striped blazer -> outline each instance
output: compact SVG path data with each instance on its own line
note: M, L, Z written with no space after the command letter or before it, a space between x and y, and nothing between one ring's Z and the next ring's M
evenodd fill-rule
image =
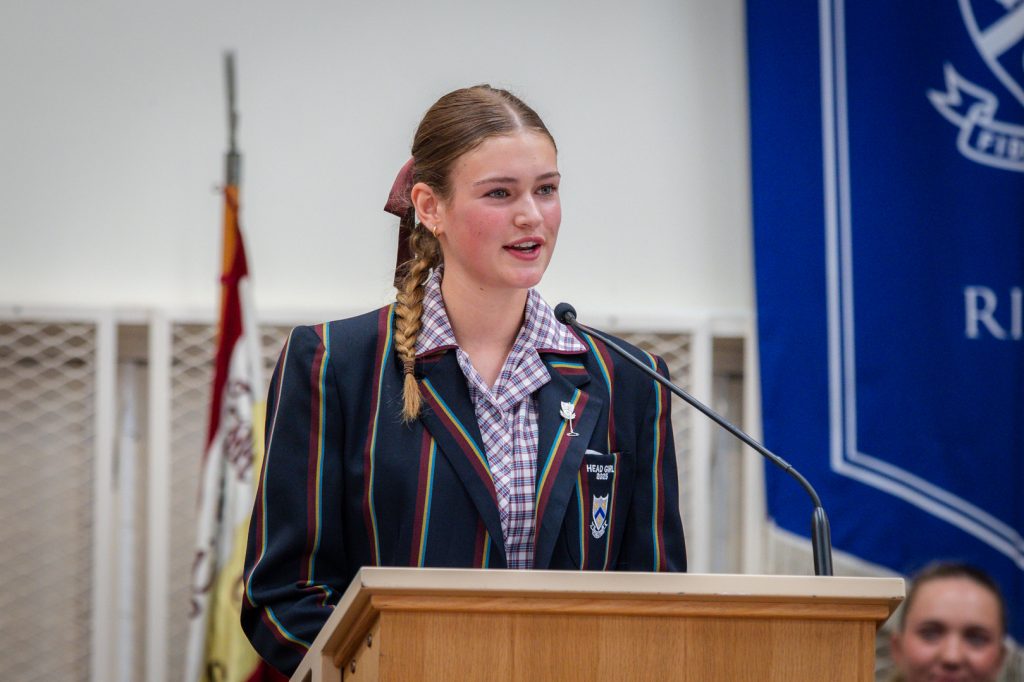
M275 667L291 674L360 566L406 566L504 568L506 564L496 495L464 376L450 347L417 358L415 373L425 405L419 419L406 425L401 420L403 374L393 344L394 305L353 318L292 330L272 378L267 414L266 451L248 537L241 623L257 651ZM584 353L539 351L553 379L537 391L539 434L535 512L535 567L539 569L658 571L684 571L686 558L678 505L677 476L667 391L591 337L583 335ZM624 344L632 353L667 376L665 361ZM560 414L563 401L574 405L574 436Z

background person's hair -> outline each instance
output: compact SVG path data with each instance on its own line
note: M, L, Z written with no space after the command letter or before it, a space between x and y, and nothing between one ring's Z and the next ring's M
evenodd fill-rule
M986 589L995 596L998 605L1001 630L1001 635L1005 635L1007 630L1007 613L1005 601L998 585L991 576L982 570L967 563L947 561L940 561L929 564L912 576L910 586L900 615L899 630L903 631L905 627L906 617L912 607L921 586L929 582L942 579L957 578L967 579Z
M524 131L533 131L544 135L555 145L554 139L536 112L518 98L506 91L485 84L453 91L440 98L425 114L416 132L412 146L413 166L412 184L422 182L430 186L439 197L446 200L451 198L451 172L458 158L477 147L489 138ZM431 270L442 263L442 254L438 241L427 227L415 223L415 212L409 209L401 220L401 231L408 231L410 259L398 266L396 272L395 346L405 368L402 419L409 422L418 416L421 406L421 398L412 369L415 358L415 345L419 333L425 282Z

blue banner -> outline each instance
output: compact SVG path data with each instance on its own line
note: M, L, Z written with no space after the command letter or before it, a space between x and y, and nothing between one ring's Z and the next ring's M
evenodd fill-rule
M747 0L755 246L764 432L767 446L792 462L816 486L830 515L835 548L907 574L934 559L960 559L981 565L999 581L1011 606L1011 634L1024 640L1024 589L1024 104L1024 2L984 0L937 3L842 2L796 3ZM769 513L781 528L808 536L811 511L801 489L782 473L768 472Z

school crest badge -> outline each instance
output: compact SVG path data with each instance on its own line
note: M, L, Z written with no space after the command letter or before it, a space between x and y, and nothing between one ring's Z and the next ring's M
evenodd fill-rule
M607 529L607 525L608 505L609 495L599 496L592 496L592 507L590 528L592 535L595 539L600 539L605 533Z
M947 63L944 70L945 91L930 90L927 97L942 116L959 129L956 148L966 157L980 164L1024 173L1024 126L997 119L996 112L1000 102L995 93L964 78L952 65ZM1024 6L1017 0L959 0L960 11L971 39L990 71L1013 97L1024 107Z

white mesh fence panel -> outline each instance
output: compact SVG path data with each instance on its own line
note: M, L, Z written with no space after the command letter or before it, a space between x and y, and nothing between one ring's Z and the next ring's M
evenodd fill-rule
M171 407L170 442L171 471L170 490L171 517L168 581L168 680L175 681L182 679L188 628L189 586L195 548L198 478L207 427L216 327L208 324L174 324L172 328Z
M4 583L0 593L0 639L4 649L3 678L19 680L87 680L90 672L90 594L92 574L91 544L93 501L94 421L96 324L0 319L0 459L3 463L0 490L0 574Z

